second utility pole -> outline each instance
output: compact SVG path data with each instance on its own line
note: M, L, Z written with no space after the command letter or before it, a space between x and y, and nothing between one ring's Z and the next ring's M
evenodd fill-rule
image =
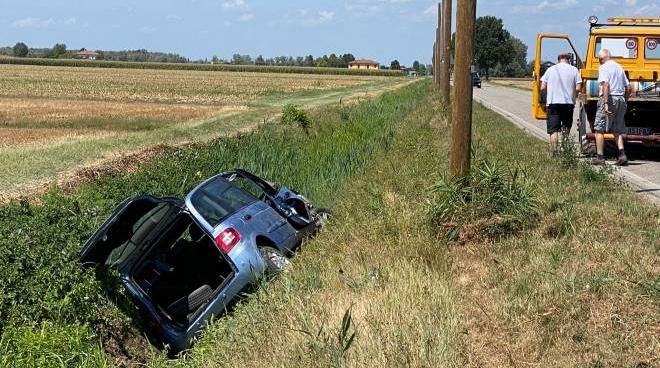
M476 0L457 0L457 23L454 77L454 92L452 110L452 141L450 163L450 176L455 177L466 177L470 171L471 138L472 128L472 102L473 92L471 68L473 60L474 28L476 13Z
M451 58L450 54L451 38L452 10L452 0L443 0L442 31L441 30L442 39L442 43L441 41L442 49L439 58L441 60L440 69L440 86L441 102L447 106L450 104L450 76Z
M435 86L436 90L441 91L441 64L443 48L442 45L443 39L442 34L443 30L442 25L442 2L438 2L438 9L437 20L438 22L436 30L436 41L434 45L435 49L435 60L434 64L435 82ZM446 1L452 1L450 0L443 0Z

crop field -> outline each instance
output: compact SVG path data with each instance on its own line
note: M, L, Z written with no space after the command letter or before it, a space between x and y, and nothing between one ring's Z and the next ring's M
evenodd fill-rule
M407 79L368 75L329 75L177 70L0 65L0 154L5 158L0 165L2 172L14 174L0 176L1 195L12 197L42 186L53 179L69 177L75 168L100 162L126 152L132 152L151 145L172 144L205 140L250 129L259 123L273 119L287 102L309 107L338 102L342 99L376 95L407 83Z

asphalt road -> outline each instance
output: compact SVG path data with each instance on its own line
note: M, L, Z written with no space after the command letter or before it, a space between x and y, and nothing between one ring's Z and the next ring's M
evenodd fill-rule
M531 110L532 93L529 91L484 83L482 90L474 88L474 100L499 113L516 125L530 134L545 141L550 141L545 129L545 121L538 121L533 118ZM616 172L630 185L633 190L660 205L660 148L646 148L630 142L626 147L626 152L630 160L629 167L617 168ZM610 156L608 162L613 163L615 158ZM577 121L576 115L573 121Z

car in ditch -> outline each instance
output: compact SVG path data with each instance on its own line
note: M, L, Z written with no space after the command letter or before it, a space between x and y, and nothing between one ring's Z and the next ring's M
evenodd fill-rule
M80 253L80 261L85 265L111 270L117 275L124 290L136 307L146 333L153 342L174 352L188 349L199 332L211 318L222 314L236 297L259 280L264 275L271 275L285 269L289 263L289 257L304 239L318 232L330 215L327 210L316 208L302 195L286 187L273 184L245 170L236 169L212 177L198 185L184 199L167 197L159 198L147 195L139 195L126 199L87 242Z

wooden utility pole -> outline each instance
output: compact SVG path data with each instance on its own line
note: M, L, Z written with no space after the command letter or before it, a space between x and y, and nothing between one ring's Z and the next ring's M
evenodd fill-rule
M437 47L435 41L433 45L432 56L432 66L433 66L432 70L434 85L437 83L437 79L438 77L436 73L436 69L437 51Z
M436 56L434 66L434 72L437 76L435 79L435 87L439 92L441 85L441 70L442 46L442 10L442 4L440 1L438 4L438 24L436 29L435 54Z
M444 0L442 8L443 13L442 20L442 43L441 55L439 56L440 62L440 91L442 103L448 106L450 102L450 74L451 58L450 54L451 42L452 7L452 0Z
M450 176L455 177L466 177L470 171L470 166L472 115L472 105L473 91L471 69L473 58L474 28L476 13L476 0L457 0L457 22L454 76L454 96L452 108L452 141L450 167Z

